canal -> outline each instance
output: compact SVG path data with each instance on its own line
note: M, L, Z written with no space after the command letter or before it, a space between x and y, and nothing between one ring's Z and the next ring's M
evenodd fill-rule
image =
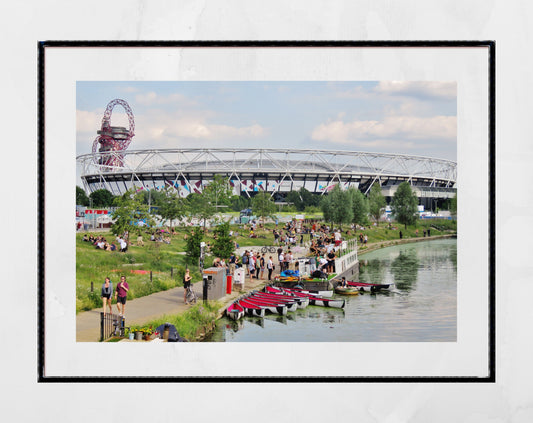
M360 271L358 279L363 282L386 283L395 282L395 291L374 294L366 293L355 296L347 296L345 309L333 309L311 306L283 316L269 315L263 319L247 317L237 322L224 318L219 320L216 331L205 341L216 342L417 342L456 342L457 333L457 239L442 239L400 245L382 249L360 256Z

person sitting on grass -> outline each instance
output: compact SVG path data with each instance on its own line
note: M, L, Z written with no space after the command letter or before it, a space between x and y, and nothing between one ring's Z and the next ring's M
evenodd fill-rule
M120 248L120 252L126 253L128 247L127 243L124 239L120 237L119 240Z

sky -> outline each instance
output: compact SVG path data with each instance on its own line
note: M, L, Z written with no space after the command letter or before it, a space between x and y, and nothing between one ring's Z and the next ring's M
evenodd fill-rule
M77 110L77 155L90 153L107 104L117 98L125 100L133 111L135 122L135 135L128 149L216 147L321 149L409 154L456 161L457 141L457 87L455 81L436 81L316 82L279 82L257 81L229 82L180 81L157 82L135 81L122 82L78 81L76 88ZM128 127L127 116L121 106L115 106L110 125Z

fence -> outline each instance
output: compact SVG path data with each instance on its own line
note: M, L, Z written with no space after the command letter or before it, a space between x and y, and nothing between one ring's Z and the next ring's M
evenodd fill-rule
M100 342L104 341L114 336L118 336L123 337L125 334L125 320L123 316L116 315L112 314L104 314L102 311L100 314L101 318L100 331Z

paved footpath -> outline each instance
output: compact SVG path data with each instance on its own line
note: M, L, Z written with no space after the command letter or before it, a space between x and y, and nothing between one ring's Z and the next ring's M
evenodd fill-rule
M183 301L183 287L178 287L169 290L156 293L136 299L127 301L125 310L126 320L126 326L130 326L136 324L142 324L167 314L179 314L189 309L189 306L185 305ZM100 314L103 308L99 308L90 311L78 313L76 317L76 342L98 342L100 338ZM253 280L253 284L247 277L245 284L246 291L257 288L267 281L262 280ZM218 300L224 304L228 304L243 293L235 291ZM193 289L199 296L201 302L202 292L202 281L193 284ZM116 305L113 303L113 313L117 312Z

